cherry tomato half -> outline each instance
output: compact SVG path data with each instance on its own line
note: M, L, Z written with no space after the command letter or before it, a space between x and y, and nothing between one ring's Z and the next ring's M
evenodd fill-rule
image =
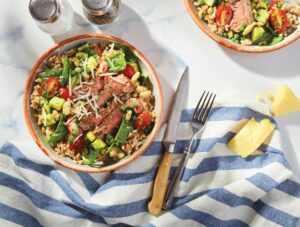
M270 21L272 25L273 28L279 33L284 33L286 31L288 22L287 16L285 12L281 9L273 9L270 14Z
M218 24L222 26L229 25L232 19L233 15L233 11L230 6L224 4L220 4L217 9L216 15L215 19Z
M140 129L144 129L152 123L153 119L151 114L147 113L142 113L144 114L141 114L136 118L135 123L135 128Z
M102 50L100 46L98 44L94 49L95 51L98 55L100 58L102 55Z
M45 84L42 84L39 90L39 95L43 95L43 93L45 89Z
M66 87L61 87L60 90L60 97L66 100L70 99L71 100L74 98L72 94L70 97L69 89Z
M46 91L48 96L50 97L54 95L54 92L59 90L60 86L59 80L55 77L50 77L46 80L45 85Z
M122 73L123 74L130 79L131 79L134 74L135 74L135 70L133 66L129 64L127 64L124 70L123 70L118 73Z
M78 138L76 138L76 141L69 145L69 148L75 151L75 153L81 153L83 148L84 142L84 136L82 135Z

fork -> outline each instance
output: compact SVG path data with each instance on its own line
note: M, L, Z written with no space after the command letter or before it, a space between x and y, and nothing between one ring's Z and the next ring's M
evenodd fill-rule
M185 167L188 160L190 151L191 151L192 145L195 139L195 137L198 133L202 132L206 123L213 105L216 95L210 92L208 92L204 91L194 111L191 122L192 130L192 136L190 140L189 145L185 148L183 153L179 164L176 170L167 190L164 204L163 209L170 209L171 206L174 198L174 194L182 176L184 168Z

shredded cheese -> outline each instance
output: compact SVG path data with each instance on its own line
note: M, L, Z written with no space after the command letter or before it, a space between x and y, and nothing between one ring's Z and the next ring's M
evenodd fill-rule
M82 84L87 85L94 85L96 83L92 82L82 82Z
M72 85L71 74L69 74L69 96L72 96Z
M79 120L80 120L86 115L83 114L79 116L78 119Z
M74 139L73 144L82 136L82 133L81 133Z
M92 78L95 78L94 69L92 68L90 68L92 76Z
M82 109L84 111L82 112L86 114L88 112L86 108L85 107L84 105Z
M99 65L99 67L96 73L97 74L101 74L103 71L104 64L102 61Z
M105 163L102 161L98 161L93 164L97 165L103 165Z
M82 85L79 85L75 87L74 86L73 91L80 89L81 87L82 89Z
M111 54L114 50L114 44L113 42L110 46L109 54L110 52Z
M84 72L86 73L86 70L87 66L86 68L88 59L86 58L83 63Z
M116 73L102 73L104 74L99 74L99 76L113 76L118 74Z
M98 117L99 119L99 115L97 111L97 108L95 107L90 99L87 99L88 102L91 107L95 113L97 119Z
M79 100L83 100L86 99L90 97L92 93L90 91L90 89L86 94L78 96L77 98L72 101L76 101L75 102Z
M92 101L93 101L96 108L99 109L100 108L96 101L96 97L92 92Z
M112 94L115 100L121 104L124 105L124 103L118 96L113 93L114 94Z
M73 104L75 103L71 100L69 100L71 104L75 105Z
M73 121L76 117L76 116L71 117L73 118L68 119L66 123L63 124L67 125Z
M111 79L115 81L124 85L126 84L126 81L121 80L116 77L111 77ZM124 75L122 74L121 74L119 75Z

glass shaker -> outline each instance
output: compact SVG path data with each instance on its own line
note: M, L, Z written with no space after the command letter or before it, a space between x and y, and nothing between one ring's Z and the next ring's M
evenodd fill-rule
M93 23L98 25L102 25L110 23L116 19L119 13L119 9L121 4L121 0L82 0L84 13L88 20Z
M72 8L67 0L30 0L29 6L29 10L32 16L35 20L40 29L52 35L60 35L66 33L72 26L74 15L73 9Z

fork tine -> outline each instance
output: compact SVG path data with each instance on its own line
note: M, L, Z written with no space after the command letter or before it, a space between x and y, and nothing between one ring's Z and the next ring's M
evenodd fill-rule
M194 117L195 120L199 120L198 119L201 114L203 110L203 107L206 102L207 98L209 94L209 92L205 92L205 96L203 102L201 102L199 108L198 106L197 111Z
M199 109L200 104L206 92L205 90L202 94L201 98L200 98L198 103L194 111L192 119L196 118L196 115Z
M201 114L203 110L203 106L206 102L206 100L209 94L209 93L208 91L205 95L204 99L200 104L200 105L197 110L197 114L195 116L195 120L199 120L198 119Z
M207 109L209 105L213 94L209 92L208 93L209 97L206 103L205 101L201 107L201 113L198 117L198 120L202 121L202 120L206 114L207 113Z
M206 122L209 115L211 111L214 101L216 97L215 93L214 95L213 93L213 98L210 104L208 109L207 109L206 113L203 117L203 120L201 121Z

